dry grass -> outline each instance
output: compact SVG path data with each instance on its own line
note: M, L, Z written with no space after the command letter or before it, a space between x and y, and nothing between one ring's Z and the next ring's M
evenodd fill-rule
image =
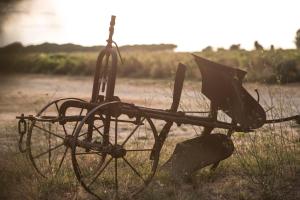
M163 200L204 199L210 200L215 199L280 199L295 200L300 198L300 171L299 167L300 161L300 127L293 122L288 122L277 125L266 125L262 128L250 134L240 133L234 133L233 138L236 150L233 156L221 163L219 167L213 172L206 167L195 174L192 185L177 185L165 171L159 171L147 189L136 198L150 200L159 199ZM21 112L34 111L46 103L48 98L54 99L58 97L73 96L88 99L91 91L91 80L87 78L55 78L55 84L52 79L46 76L39 77L25 76L25 78L6 78L7 82L14 80L2 87L1 102L0 108L1 112L0 130L1 134L0 143L1 147L0 158L0 199L95 199L83 191L75 179L71 168L66 168L57 178L43 179L37 176L26 156L18 152L16 142L18 138L16 131L16 122L13 117ZM156 82L142 81L141 86L137 86L135 82L131 82L127 80L120 80L118 90L120 97L126 101L136 102L147 106L169 108L171 91L168 82ZM295 85L282 87L276 86L267 87L253 84L246 87L251 91L258 87L261 92L261 102L266 109L274 107L268 114L270 119L299 113L299 86ZM159 167L163 164L171 154L177 143L197 135L202 131L197 127L184 126L178 127L174 125L162 151ZM182 110L207 109L207 101L199 94L200 86L192 82L186 82L181 108ZM79 85L83 86L80 91L73 90ZM161 126L163 122L157 122Z

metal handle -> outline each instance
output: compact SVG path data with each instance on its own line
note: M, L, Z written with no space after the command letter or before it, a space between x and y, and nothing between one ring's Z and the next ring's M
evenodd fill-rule
M170 112L176 112L178 108L180 101L185 76L186 66L181 63L179 63L176 74L175 79L174 87L173 92L173 100Z
M109 30L109 37L107 41L107 43L108 41L107 46L111 47L113 42L112 38L114 33L114 28L116 16L112 15L111 18Z

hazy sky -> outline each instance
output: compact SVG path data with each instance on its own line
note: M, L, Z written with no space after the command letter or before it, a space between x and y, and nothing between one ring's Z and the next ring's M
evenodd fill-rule
M25 44L35 44L45 42L67 43L71 42L83 45L97 45L104 44L108 36L108 25L112 14L117 16L114 39L119 45L134 44L171 43L178 44L178 51L198 51L207 46L228 48L232 44L241 44L241 48L252 49L254 41L258 40L263 46L268 47L273 43L275 47L294 48L294 39L296 32L300 27L300 0L185 0L181 1L171 0L72 0L24 0L17 6L3 25L0 40L0 44L4 45L16 41L20 41Z

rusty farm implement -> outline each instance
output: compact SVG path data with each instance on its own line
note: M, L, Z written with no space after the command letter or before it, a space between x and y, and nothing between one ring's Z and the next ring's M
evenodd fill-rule
M97 60L91 97L90 101L74 98L59 99L51 102L44 107L34 116L27 116L23 115L18 116L20 137L19 146L21 152L25 152L38 174L44 177L52 176L61 171L69 151L71 154L71 159L74 172L79 182L86 191L101 199L122 198L130 197L140 192L149 184L157 169L161 150L173 124L186 124L204 127L201 136L181 143L177 145L173 154L168 162L172 164L172 174L179 179L189 175L196 170L209 165L216 167L220 161L230 156L234 149L230 136L235 132L250 132L261 127L267 123L276 123L295 119L299 123L300 119L299 115L286 118L267 120L265 111L255 99L243 88L242 82L247 72L241 70L222 65L197 56L193 54L202 76L202 92L210 101L210 110L205 117L192 115L186 112L178 111L185 76L186 66L180 63L177 69L173 92L173 101L169 109L165 110L139 106L121 101L119 97L114 95L119 53L118 48L114 48L113 34L116 17L112 16L109 31L109 35L106 46L100 53ZM218 110L225 112L231 119L230 123L217 120ZM159 130L153 120L161 120L166 124ZM217 128L228 130L227 135L212 132ZM23 136L26 141L23 145Z

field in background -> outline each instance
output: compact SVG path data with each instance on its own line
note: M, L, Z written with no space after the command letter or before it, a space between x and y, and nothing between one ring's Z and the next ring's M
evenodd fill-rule
M220 63L235 67L238 67L248 72L246 79L251 82L272 83L288 83L300 81L300 50L285 50L281 49L248 51L240 49L232 50L219 49L215 51L208 49L201 52L194 53ZM24 73L45 74L68 75L89 75L93 74L98 53L97 51L89 52L82 51L66 52L45 52L40 50L36 52L16 51L18 52L0 52L0 72L5 73ZM121 50L124 63L119 65L118 72L118 77L137 78L143 78L166 79L170 78L174 73L179 62L186 64L189 68L187 75L187 79L200 79L200 74L191 54L192 53L174 52L171 50L162 50L152 49L144 50L138 47L134 48Z
M151 185L140 195L138 199L160 199L164 200L203 199L284 199L295 200L300 198L300 127L293 122L288 122L275 126L267 125L251 134L235 133L233 137L236 148L234 155L222 163L216 171L210 172L207 168L200 171L196 174L192 185L177 186L167 175L162 172L157 174ZM60 76L38 75L12 75L0 77L0 144L1 148L0 157L0 199L75 199L94 199L83 192L74 178L71 168L62 176L56 179L46 180L37 177L26 157L18 152L16 144L18 137L17 133L15 116L21 113L34 114L44 105L51 100L63 97L77 97L89 100L92 88L92 76ZM123 101L156 108L168 109L171 105L173 76L169 75L167 80L127 79L117 79L116 93ZM253 96L255 88L259 88L261 103L268 112L268 118L276 118L300 113L300 84L282 86L276 85L269 86L251 83L245 86ZM180 110L208 110L208 100L200 93L201 85L198 81L185 81ZM173 126L161 156L162 164L172 152L177 142L197 136L201 133L201 128L184 125L180 127ZM188 56L182 53L177 55ZM73 56L82 56L86 54L75 55ZM162 124L165 122L156 122Z

